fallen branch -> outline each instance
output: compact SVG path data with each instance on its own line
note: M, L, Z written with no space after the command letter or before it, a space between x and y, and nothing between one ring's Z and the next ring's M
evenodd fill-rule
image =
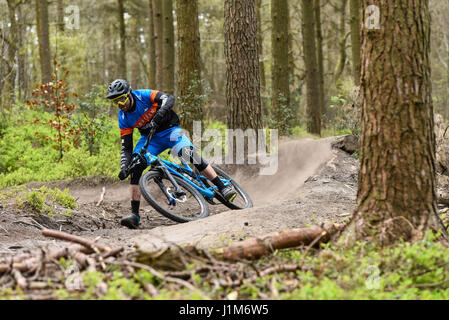
M42 234L47 237L51 237L62 240L70 242L79 244L92 251L91 253L95 252L98 250L103 252L107 252L111 251L111 248L103 246L90 240L74 235L73 235L63 232L52 230L46 229L42 231Z
M273 233L260 237L248 239L243 241L234 243L227 247L216 250L216 254L226 260L254 259L262 257L264 255L277 249L296 247L302 245L308 245L315 242L318 243L327 242L333 234L337 232L340 227L326 222L322 227L316 226L312 226L307 228L291 229L281 231Z

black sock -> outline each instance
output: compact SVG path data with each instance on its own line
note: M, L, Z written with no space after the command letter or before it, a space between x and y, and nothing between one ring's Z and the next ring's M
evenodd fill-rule
M214 184L215 185L217 186L219 190L221 190L225 188L225 186L219 177L217 175L217 177L212 180L211 180Z
M131 200L131 204L132 212L133 213L137 215L139 215L139 213L140 201L136 200Z

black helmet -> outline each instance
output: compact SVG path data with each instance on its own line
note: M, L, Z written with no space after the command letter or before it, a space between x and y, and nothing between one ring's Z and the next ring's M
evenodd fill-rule
M116 79L108 86L106 99L112 99L121 95L131 92L132 88L131 87L127 81L122 79Z

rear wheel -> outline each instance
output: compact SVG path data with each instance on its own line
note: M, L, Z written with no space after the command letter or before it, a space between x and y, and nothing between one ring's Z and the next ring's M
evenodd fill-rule
M231 185L233 186L236 192L236 197L232 201L228 201L221 196L220 194L216 194L216 198L222 203L229 208L234 210L239 209L251 208L253 205L252 201L249 196L237 182L233 179L226 173L218 167L212 166L215 171L220 178L223 179L229 180Z
M175 188L169 179L165 177L160 171L154 170L150 170L141 177L139 181L139 185L142 195L149 204L160 213L171 220L178 222L187 222L203 218L209 216L209 208L202 195L192 186L177 176L172 176L178 184L185 195L178 196L174 194Z

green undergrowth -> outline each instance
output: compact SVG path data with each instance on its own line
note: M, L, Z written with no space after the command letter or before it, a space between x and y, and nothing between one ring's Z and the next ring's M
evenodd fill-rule
M68 193L68 189L62 190L58 188L49 188L42 186L41 188L28 191L16 195L16 202L19 209L27 209L29 208L38 215L47 215L51 216L56 214L55 204L63 207L62 212L66 215L71 216L71 211L77 207L75 199ZM60 209L56 211L62 211Z
M185 280L195 289L162 279L150 270L139 269L133 273L129 273L115 265L104 273L96 271L86 272L82 277L82 287L79 291L62 289L52 292L57 299L218 299L275 299L288 300L317 299L333 300L348 299L390 300L405 299L449 299L449 248L436 240L437 236L430 232L425 239L414 243L400 242L393 246L380 248L372 243L357 243L349 248L331 244L322 245L320 249L294 249L280 250L251 264L239 262L237 268L230 268L231 264L223 266L221 272L193 272L199 265L189 264L185 267L184 274L191 272L190 278ZM281 271L258 277L255 270L262 273L272 267L293 266L300 266L296 271ZM233 281L244 275L242 283L236 286L218 285L216 280L226 279L225 274ZM157 291L156 295L151 296L146 288L151 284ZM13 298L11 291L3 291L0 298ZM164 270L157 270L163 274Z
M33 181L46 182L84 176L100 176L115 177L120 164L120 142L116 120L111 119L104 123L112 128L101 138L101 147L96 154L90 155L87 146L83 143L77 147L73 147L66 151L62 160L58 162L58 151L48 139L54 132L46 123L51 120L51 114L43 111L29 110L20 110L20 117L10 119L13 124L4 129L0 141L0 188L4 188L27 183Z

